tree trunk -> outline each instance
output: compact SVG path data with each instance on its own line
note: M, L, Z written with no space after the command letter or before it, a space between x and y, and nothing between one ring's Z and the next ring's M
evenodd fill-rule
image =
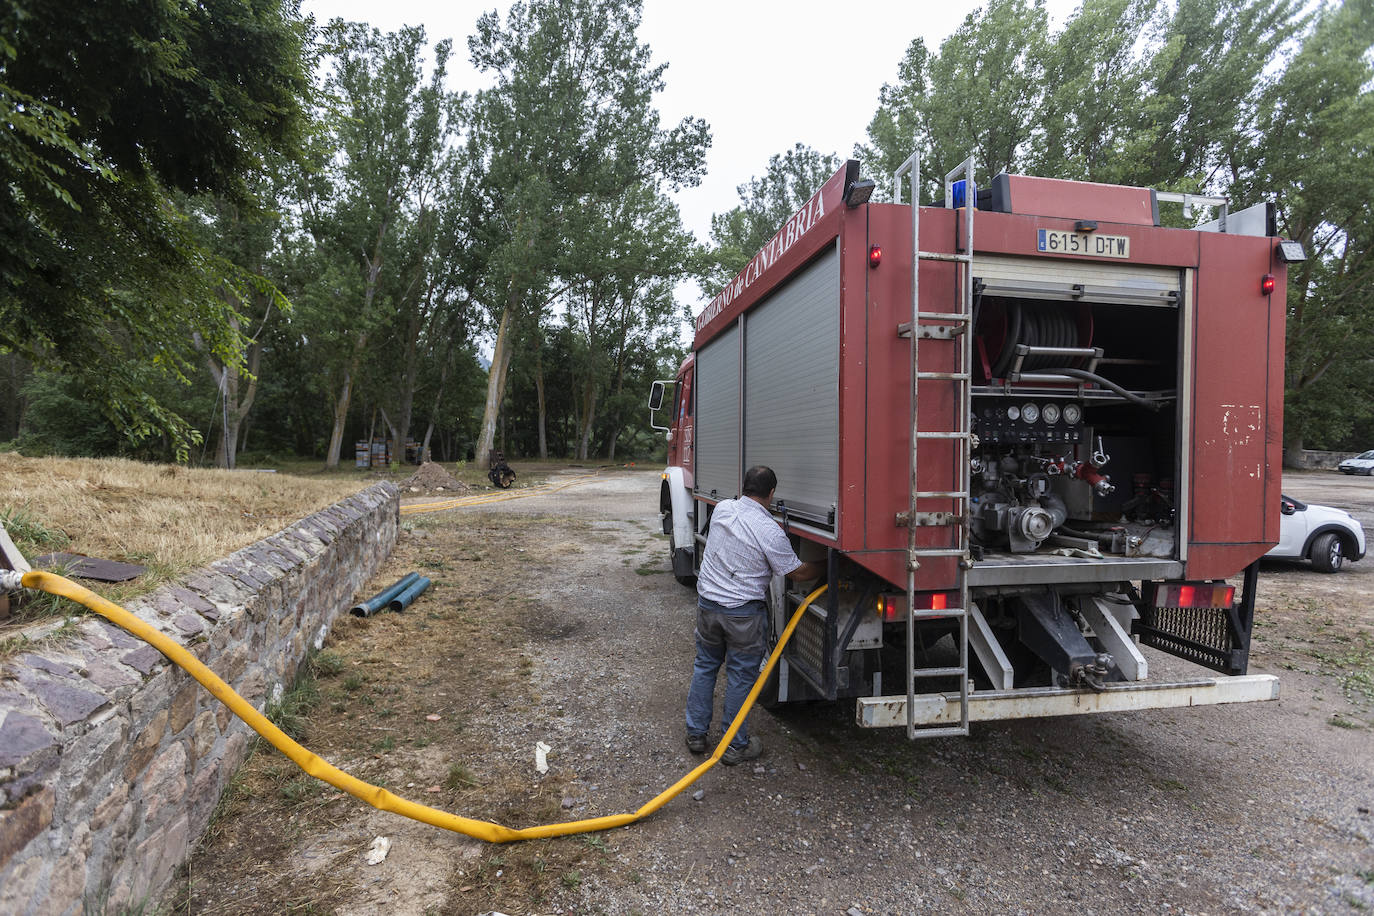
M430 413L429 421L420 448L420 463L430 460L429 454L431 438L435 428L434 418L438 415L446 385L447 378L452 362L453 338L449 336L449 341L446 347L444 360L441 366L441 374Z
M584 412L577 451L577 460L584 460L588 459L589 445L595 418L596 399L595 382L589 378L584 387Z
M511 307L509 302L500 319L489 375L487 392L482 423L475 451L477 460L485 461L487 455L494 446L497 421L504 396L507 372L510 363L509 326Z
M333 428L331 434L330 444L326 459L326 468L334 469L339 466L341 448L344 431L351 400L351 387L365 350L368 334L360 333L355 340L354 350L348 366L345 370L339 394L335 400L333 414Z
M206 363L220 393L223 413L223 419L215 459L216 468L235 469L239 450L238 445L240 430L254 403L256 396L261 353L261 345L255 342L250 345L248 352L248 363L244 370L231 370L212 355L207 355ZM240 402L240 378L247 378L247 390ZM198 334L193 338L197 347L203 346Z
M379 408L384 424L390 435L389 441L392 447L387 448L388 466L397 463L405 463L405 443L401 439L397 428L390 420L384 408ZM401 453L399 459L396 456L397 452Z
M1305 440L1301 433L1285 436L1282 453L1282 463L1284 467L1293 468L1303 467L1302 457L1304 452Z
M344 373L340 394L335 403L330 445L326 460L326 468L334 469L338 468L344 429L351 398L351 385L360 365L368 337L368 331L358 331L349 364ZM377 281L382 264L381 247L388 228L388 221L384 218L378 230L371 256L364 250L367 267L367 277L362 306L362 316L364 324L370 316L377 286Z
M538 416L537 425L539 456L541 460L547 460L548 456L546 429L546 406L545 381L542 364L542 348L537 348L536 353L535 380L537 398Z
M352 372L346 369L339 395L335 398L333 414L333 425L330 442L325 464L326 468L334 469L338 467L345 423L347 417L351 395Z
M414 394L418 383L419 369L419 341L424 323L421 313L421 308L417 305L411 312L407 325L407 334L404 347L402 388L398 413L398 434L401 445L409 438L414 401ZM432 285L425 295L432 305Z
M622 403L621 397L623 393L632 298L624 294L621 298L620 323L620 331L615 362L614 391L614 403L618 405ZM612 424L606 455L608 462L614 461L617 439L623 426L621 408L617 406L614 414L611 418Z

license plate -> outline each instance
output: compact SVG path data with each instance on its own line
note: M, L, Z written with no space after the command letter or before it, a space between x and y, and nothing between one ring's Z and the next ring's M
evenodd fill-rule
M1047 253L1119 258L1126 259L1130 257L1130 237L1058 230L1038 229L1038 251Z

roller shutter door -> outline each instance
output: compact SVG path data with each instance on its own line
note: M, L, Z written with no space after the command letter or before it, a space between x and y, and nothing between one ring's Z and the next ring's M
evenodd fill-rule
M973 273L983 284L984 295L1169 306L1178 306L1181 287L1181 273L1178 268L1057 258L1026 258L975 254Z
M826 527L833 524L832 510L838 501L839 423L839 394L838 379L840 316L839 252L835 245L747 315L745 329L744 467L763 464L774 468L779 480L777 496L794 514Z
M737 323L704 346L696 357L696 445L694 485L697 493L718 498L732 498L738 495L741 476L740 465L740 329Z

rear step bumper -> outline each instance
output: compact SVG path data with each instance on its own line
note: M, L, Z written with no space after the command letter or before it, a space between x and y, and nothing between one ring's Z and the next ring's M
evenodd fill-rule
M1109 685L1101 692L1085 688L1028 688L999 691L971 691L969 695L969 721L988 721L1277 700L1279 696L1279 679L1272 675L1242 675L1153 684L1135 682ZM907 726L906 695L858 698L856 712L857 724L863 728ZM915 697L916 713L915 720L918 727L958 724L960 720L960 697L956 694L922 694Z

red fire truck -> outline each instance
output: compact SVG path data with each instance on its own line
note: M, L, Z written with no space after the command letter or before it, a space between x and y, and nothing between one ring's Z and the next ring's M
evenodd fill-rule
M1001 174L979 188L969 160L944 177L944 206L903 205L922 185L915 155L892 178L896 203L869 202L874 185L848 161L698 315L693 349L673 380L655 382L648 406L670 442L659 505L677 579L691 586L716 504L739 494L744 470L759 463L774 468L779 480L773 512L804 560L826 559L828 591L804 616L764 696L771 703L854 697L861 726L905 725L911 737L968 733L969 721L1275 699L1277 679L1246 674L1259 559L1278 538L1286 262L1303 258L1302 246L1275 237L1271 204L1231 214L1224 201L1136 188ZM1215 207L1218 219L1198 230L1161 227L1159 203ZM1192 662L1188 676L1151 681L1144 645ZM803 597L778 579L769 592L774 639Z

